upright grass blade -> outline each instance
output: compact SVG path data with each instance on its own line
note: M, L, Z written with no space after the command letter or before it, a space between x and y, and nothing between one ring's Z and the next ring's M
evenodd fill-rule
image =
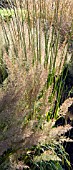
M30 16L29 9L28 0L26 1L27 7L27 18L28 26L28 30L29 42L29 50L30 48L31 40L30 39L31 31L31 27Z

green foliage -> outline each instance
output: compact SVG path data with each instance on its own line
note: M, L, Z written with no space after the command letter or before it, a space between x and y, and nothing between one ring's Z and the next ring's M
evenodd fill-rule
M11 18L14 14L14 10L13 9L9 10L11 9L0 9L0 16L3 20L9 18Z
M39 170L40 169L44 169L47 170L45 169L53 170L51 169L58 170L60 169L63 170L64 166L67 166L68 170L70 167L70 163L68 159L68 156L65 151L63 147L59 145L55 144L50 144L52 145L45 145L40 147L39 149L40 153L38 152L39 154L38 155L34 157L34 161L36 164Z
M29 169L37 170L41 169L39 170L63 170L66 166L67 168L67 170L69 170L71 166L69 160L68 156L65 151L61 145L55 144L51 143L53 144L46 144L35 146L32 147L32 148L24 150L22 154L18 154L16 159L16 161L14 156L14 162L18 162L19 160L23 162L24 162L25 165L28 165L26 166L30 168ZM11 167L10 162L10 160L8 163L9 157L11 161L12 157L12 155L14 155L17 150L12 150L11 148L6 151L8 152L5 152L4 156L0 156L0 165L1 165L0 167L3 168L4 166L4 170L5 170L5 164L6 162L6 166Z
M0 49L0 83L1 85L3 81L8 77L8 73L7 72L5 63L3 61L3 51L4 50Z
M6 22L10 20L11 17L12 19L15 15L15 10L13 9L0 9L0 18L1 20L5 20ZM26 14L26 10L22 9L23 10L19 9L17 11L18 16L23 18L24 21Z

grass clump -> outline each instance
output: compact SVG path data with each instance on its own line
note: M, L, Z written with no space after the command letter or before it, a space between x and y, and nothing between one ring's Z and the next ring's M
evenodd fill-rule
M50 0L50 4L48 1L40 0L36 2L36 0L32 1L28 0L23 3L15 1L15 7L12 9L6 9L0 10L1 22L2 39L2 43L3 53L1 57L2 62L4 63L7 69L8 75L8 79L5 90L4 85L2 89L3 93L1 114L2 116L6 113L5 118L1 117L5 122L6 118L11 121L11 125L6 131L6 135L11 132L9 130L11 130L13 134L12 139L14 141L13 148L16 146L15 136L17 132L17 129L23 133L22 138L16 142L18 147L21 140L22 142L24 134L26 135L25 141L20 144L24 143L25 148L31 146L32 146L36 141L37 145L40 137L37 134L41 135L42 133L45 137L45 131L47 135L48 129L46 132L44 126L52 119L56 119L59 114L59 109L65 81L67 71L64 75L64 68L66 64L67 58L69 57L68 50L68 38L69 36L68 29L71 33L71 39L72 37L72 17L69 21L69 17L67 14L67 5L66 1L62 2L57 1L53 4ZM50 153L48 154L48 158L46 161L44 155L37 157L33 153L33 159L31 167L34 169L42 169L45 167L46 170L48 165L50 169L63 169L64 162L62 162L63 154L64 154L64 159L70 167L68 160L66 159L65 152L60 152L61 157L59 159L54 151L54 155L53 154L53 145L51 145L51 154L53 157L56 156L56 161L50 159ZM29 138L35 136L34 143L32 139L29 142ZM49 140L52 144L53 136L50 139L49 134L48 135ZM43 154L48 153L43 148ZM71 12L70 9L68 11L68 15ZM8 22L5 20L11 18ZM8 156L8 160L10 160L9 155ZM66 16L65 22L63 21ZM26 158L30 158L27 156L26 154ZM72 4L72 1L69 2ZM42 143L43 136L41 141ZM48 128L52 128L51 126ZM14 133L13 131L14 126Z

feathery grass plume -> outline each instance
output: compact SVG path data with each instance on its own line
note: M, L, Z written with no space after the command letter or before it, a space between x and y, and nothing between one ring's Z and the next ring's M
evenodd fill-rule
M36 133L44 133L45 129L44 127L48 120L49 121L53 118L57 118L60 105L61 97L66 76L63 75L63 71L68 55L68 45L67 40L68 38L67 29L70 30L71 26L72 19L71 18L68 26L69 16L67 19L67 12L63 10L65 6L66 11L67 9L66 2L55 0L57 1L39 0L30 0L20 1L14 0L14 6L10 0L8 2L12 8L4 10L2 10L0 15L2 36L3 60L7 68L8 72L8 78L7 87L5 92L7 97L10 93L11 99L9 96L8 102L5 106L6 111L11 108L12 103L14 104L13 111L13 121L15 117L16 125L20 125L24 131L28 131L26 137L27 139L30 133L32 137L31 130L35 131L34 132L35 138L38 144L39 138ZM25 145L33 145L33 140L28 141L26 138ZM56 169L56 165L57 166L62 169L58 163L54 165L52 161L51 167ZM67 31L66 32L63 40L63 31ZM9 20L4 20L8 16ZM11 114L11 109L7 113ZM70 14L70 10L69 8L68 14ZM65 23L64 22L65 16L66 18ZM52 141L53 137L49 140ZM33 127L31 128L31 123ZM35 129L34 127L35 123ZM49 139L49 133L48 136ZM11 122L12 124L12 119ZM49 165L50 167L50 162Z
M18 82L20 78L20 84L23 84L24 88L26 84L26 86L24 94L25 98L25 102L28 107L28 112L30 112L27 117L32 118L34 114L37 115L34 113L35 103L36 103L40 102L41 107L39 109L39 113L40 117L44 116L48 111L48 115L50 110L51 109L51 117L55 116L56 115L52 115L52 113L55 101L57 101L57 108L56 113L58 109L61 97L62 85L62 79L59 85L59 87L55 87L57 86L57 82L54 81L56 81L55 76L57 73L57 80L60 75L62 71L63 66L65 63L67 56L67 47L66 42L65 40L61 48L60 45L60 30L59 26L63 25L62 24L62 14L63 15L61 11L60 6L61 5L59 1L54 2L54 10L51 23L50 24L48 13L47 2L45 2L41 0L36 2L36 0L32 2L30 6L28 0L23 4L19 1L15 1L15 6L13 6L13 12L14 11L11 18L9 22L5 22L2 18L1 24L3 32L3 40L5 45L4 55L4 59L3 59L6 63L9 74L10 80L13 81ZM9 10L8 8L7 11L6 9L8 15ZM48 108L51 104L52 108ZM50 102L49 98L51 99L51 103L48 103ZM11 1L9 1L9 2L11 6ZM12 10L10 8L10 13ZM57 23L60 21L61 23ZM45 11L45 16L44 14ZM41 94L42 91L42 96Z

